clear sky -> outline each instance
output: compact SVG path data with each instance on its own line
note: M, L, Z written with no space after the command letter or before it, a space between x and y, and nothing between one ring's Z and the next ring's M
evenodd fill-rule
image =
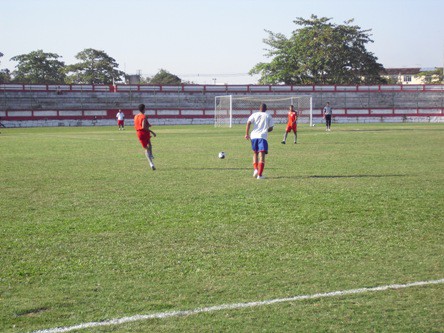
M257 79L246 74L256 63L270 61L264 56L266 45L263 41L268 35L264 30L282 33L288 37L297 26L292 21L299 16L308 19L312 15L332 18L332 23L341 24L346 20L353 18L355 24L364 29L370 29L374 43L367 44L367 49L373 53L384 67L442 67L444 62L444 0L0 0L0 52L4 54L0 61L0 69L7 68L13 71L16 63L9 61L12 57L41 49L45 52L57 53L66 64L76 63L75 55L88 47L104 51L119 63L119 69L129 74L140 73L145 76L154 76L161 68L179 76L183 80L201 84L226 83L237 84L256 83Z

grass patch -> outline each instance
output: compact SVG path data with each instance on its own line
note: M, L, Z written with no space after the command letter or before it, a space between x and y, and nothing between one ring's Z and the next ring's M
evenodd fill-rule
M337 125L328 134L320 127L311 128L300 126L298 144L280 145L284 128L281 124L269 135L270 153L267 157L264 181L253 179L250 146L243 138L244 126L222 129L209 126L156 127L157 138L153 138L156 172L151 171L133 130L118 131L113 127L4 129L0 136L1 213L0 332L20 332L142 314L350 289L443 278L443 216L440 204L443 200L443 124L376 124L372 125ZM96 332L185 331L407 331L442 331L442 285L397 291L291 303L257 308L143 322L87 330ZM225 151L227 156L223 161L217 158L218 151Z

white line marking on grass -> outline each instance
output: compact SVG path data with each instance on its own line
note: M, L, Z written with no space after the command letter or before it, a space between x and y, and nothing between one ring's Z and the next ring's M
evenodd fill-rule
M67 332L75 330L86 329L94 327L117 325L131 322L154 319L160 319L184 316L226 310L231 310L256 307L280 303L297 301L309 299L313 299L331 297L372 292L383 291L393 289L399 289L436 284L444 283L444 277L443 279L424 281L414 282L406 284L396 284L380 286L376 287L364 288L313 294L311 295L305 295L261 301L242 303L225 304L221 305L194 309L192 310L172 311L157 313L146 315L136 315L129 317L125 317L107 320L106 321L85 323L67 327L61 327L34 331L31 333L58 333Z

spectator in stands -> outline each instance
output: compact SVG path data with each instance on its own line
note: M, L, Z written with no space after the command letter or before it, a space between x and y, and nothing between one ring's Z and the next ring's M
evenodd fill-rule
M119 108L117 115L116 115L118 127L119 130L124 130L124 120L125 116L123 112Z
M326 131L330 131L331 123L332 111L332 107L331 107L329 102L328 101L323 109L323 118L325 119L326 123Z

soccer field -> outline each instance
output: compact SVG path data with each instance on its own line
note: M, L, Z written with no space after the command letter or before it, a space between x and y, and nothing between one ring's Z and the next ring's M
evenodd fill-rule
M251 145L243 138L245 127L239 125L229 129L200 126L154 127L157 137L152 139L157 171L151 171L132 127L120 132L114 127L2 129L0 135L1 177L0 332L28 332L63 327L68 330L78 325L141 315L187 312L101 326L87 325L75 332L336 332L433 332L444 331L444 282L374 292L340 293L326 297L310 297L197 313L196 309L264 301L390 285L439 280L444 278L444 229L443 225L444 179L444 124L352 124L332 126L332 132L325 132L323 126L310 128L301 124L297 145L292 144L292 134L284 146L281 142L285 125L277 125L269 138L270 152L267 156L263 181L252 178ZM226 159L217 159L220 151L226 152Z

